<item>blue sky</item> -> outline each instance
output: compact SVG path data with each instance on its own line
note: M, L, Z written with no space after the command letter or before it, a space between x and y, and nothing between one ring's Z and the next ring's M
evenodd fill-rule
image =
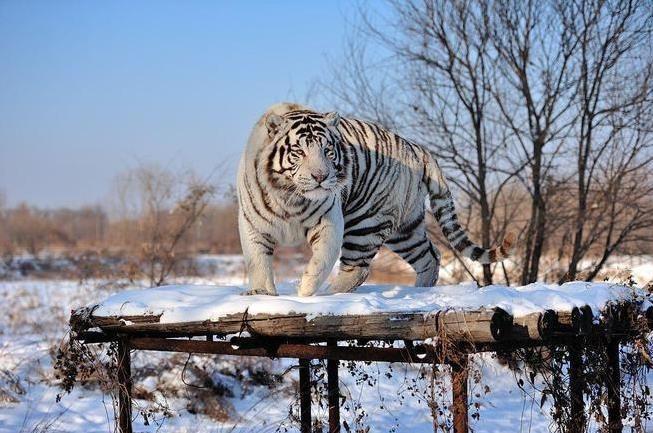
M355 16L356 5L345 0L313 1L58 1L0 0L0 187L11 206L23 200L42 207L69 206L102 202L108 197L115 174L141 163L155 163L175 169L190 168L205 176L218 167L235 166L252 124L269 104L282 100L304 100L312 83L327 73L329 58L338 60L350 20ZM221 170L212 178L217 182L234 182L235 170Z

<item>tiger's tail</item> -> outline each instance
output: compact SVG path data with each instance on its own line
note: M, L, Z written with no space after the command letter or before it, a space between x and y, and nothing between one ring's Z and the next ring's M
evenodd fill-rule
M509 256L516 240L515 234L509 232L505 237L500 245L489 248L484 248L474 243L459 223L452 194L449 188L437 162L429 155L426 164L428 164L426 172L428 177L426 181L429 194L429 199L433 213L440 226L443 233L452 247L464 256L483 265L502 261Z

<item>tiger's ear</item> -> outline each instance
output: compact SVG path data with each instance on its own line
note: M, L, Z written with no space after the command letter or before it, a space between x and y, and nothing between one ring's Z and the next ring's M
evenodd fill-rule
M284 122L283 118L276 114L272 113L267 116L265 122L269 137L271 138L275 136L281 128Z
M336 112L330 112L325 115L325 119L328 126L333 127L337 127L340 121L340 115Z

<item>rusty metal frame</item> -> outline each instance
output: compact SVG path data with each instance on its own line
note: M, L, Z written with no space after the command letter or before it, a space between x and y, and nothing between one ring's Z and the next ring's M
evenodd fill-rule
M310 361L314 359L327 360L327 387L329 407L329 433L341 433L340 425L338 364L340 360L435 364L450 364L452 373L453 423L455 433L465 433L469 432L467 371L468 354L491 351L512 350L522 348L551 345L568 347L570 352L570 399L572 403L571 412L576 415L579 427L584 425L582 362L579 349L591 339L586 336L560 336L540 341L499 342L479 345L459 344L457 358L444 358L434 345L422 344L413 345L409 340L400 348L339 345L337 340L320 343L302 341L298 339L289 340L246 338L235 338L230 341L214 341L213 335L206 335L203 340L159 337L138 337L131 335L96 332L81 332L74 337L88 344L118 341L117 357L118 391L118 433L132 433L131 390L132 384L130 350L142 350L278 358L291 358L299 360L300 433L310 433L312 425L311 404ZM606 382L609 397L608 414L609 433L621 432L619 365L619 337L612 337L607 340L606 348L610 370Z

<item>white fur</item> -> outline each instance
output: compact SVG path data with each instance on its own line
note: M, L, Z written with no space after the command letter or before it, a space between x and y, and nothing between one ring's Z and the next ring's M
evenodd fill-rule
M248 204L246 200L240 200L239 222L241 243L249 274L250 286L257 294L263 290L269 294L276 294L273 275L272 256L261 253L261 249L257 242L261 240L260 230L271 234L279 244L290 245L297 245L303 242L316 231L321 231L320 240L312 246L312 256L303 274L298 290L299 296L311 296L323 284L337 260L342 240L344 223L338 191L330 191L321 188L303 193L304 197L317 201L327 196L333 196L336 202L327 214L315 216L302 223L297 219L275 220L273 225L259 219L255 223L258 227L253 227L245 218L243 211ZM254 173L254 161L269 142L268 127L279 128L279 116L289 111L306 108L296 104L280 103L269 108L253 129L240 162L238 173L238 190L240 195L246 191L245 172ZM282 213L286 210L286 206L270 187L267 191L272 200L269 204L274 211ZM303 234L308 229L307 237ZM326 179L323 184L331 182Z
M327 136L342 139L351 155L356 154L356 163L350 162L346 172L337 163L337 154L321 134L298 133L289 125L292 119L303 118L289 112L299 110L311 110L298 104L282 103L270 107L253 128L239 165L237 186L239 201L239 228L242 247L248 270L251 293L276 294L271 256L276 245L297 245L308 240L312 250L312 256L303 273L298 290L300 296L309 296L315 293L325 281L342 250L340 271L330 286L332 292L352 291L368 277L369 262L381 246L385 245L410 263L417 273L416 286L431 286L437 283L441 254L428 238L424 218L426 196L446 231L449 242L466 256L485 264L506 257L495 249L483 249L470 242L464 228L459 227L452 197L443 174L434 158L424 149L399 137L379 130L375 125L353 119L358 129L351 132L352 119L346 119L347 124L338 129L341 120L337 112L320 115L320 128L327 124ZM276 140L287 139L292 143L283 154L279 152ZM364 179L353 179L353 165ZM307 119L303 126L315 127L316 123ZM375 152L385 152L381 158L371 157ZM377 140L385 140L387 146L377 146ZM341 203L342 191L345 195L345 203ZM343 232L347 220L347 235ZM511 245L511 240L501 250Z

